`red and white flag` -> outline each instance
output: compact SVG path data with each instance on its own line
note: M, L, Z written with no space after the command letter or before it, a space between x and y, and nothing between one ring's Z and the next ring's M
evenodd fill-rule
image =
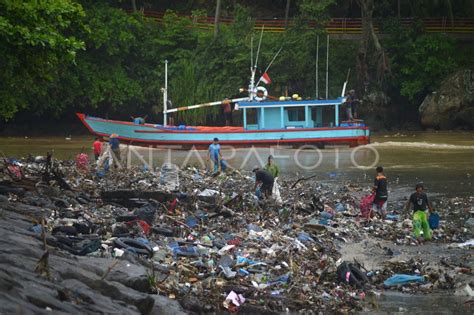
M272 81L271 80L268 74L265 72L260 79L260 81L261 81L266 84L269 85L267 84L271 84Z

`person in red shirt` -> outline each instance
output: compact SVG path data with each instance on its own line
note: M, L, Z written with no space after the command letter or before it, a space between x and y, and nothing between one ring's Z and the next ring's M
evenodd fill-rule
M102 150L102 142L98 139L100 138L96 137L94 142L93 145L93 149L96 162L101 154Z

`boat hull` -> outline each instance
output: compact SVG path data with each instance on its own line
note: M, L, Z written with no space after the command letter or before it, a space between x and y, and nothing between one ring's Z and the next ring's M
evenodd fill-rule
M194 147L198 149L205 148L212 142L213 138L217 137L222 145L227 145L237 147L246 147L257 146L266 147L280 145L287 145L295 147L300 147L306 145L312 145L320 147L327 145L343 145L356 146L370 143L370 131L368 127L362 126L314 128L277 129L267 130L246 130L241 127L206 127L166 128L150 124L139 125L131 122L117 121L87 116L78 112L79 118L92 134L101 137L107 137L114 133L117 134L122 143L145 146L178 146L184 149L189 149Z

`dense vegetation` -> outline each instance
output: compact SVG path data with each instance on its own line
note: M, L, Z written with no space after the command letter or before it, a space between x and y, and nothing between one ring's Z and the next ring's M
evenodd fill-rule
M155 121L161 120L162 100L161 88L164 80L164 59L168 60L170 80L169 95L174 104L186 105L238 96L238 88L248 85L251 37L254 36L254 50L260 36L253 28L254 18L288 16L293 20L284 33L264 33L258 69L263 70L281 46L283 50L269 72L273 82L270 86L271 94L277 96L287 93L298 93L306 97L315 97L315 71L316 39L320 37L319 96L324 97L326 35L322 25L332 17L359 17L363 15L380 22L386 35L382 40L373 42L370 28L365 29L361 41L330 39L329 74L329 97L339 96L348 68L352 70L350 85L358 90L360 96L376 91L383 91L391 99L389 106L402 113L408 108L415 109L426 94L436 88L437 84L449 73L472 62L459 47L455 40L442 35L425 33L421 22L409 29L401 26L397 14L416 17L433 16L469 16L474 10L471 1L412 1L402 4L398 12L397 1L380 1L366 0L353 1L331 0L258 1L258 5L251 1L222 0L216 1L80 1L68 0L34 1L0 0L0 120L13 121L19 117L28 119L42 117L72 117L74 112L80 111L117 118L147 114ZM216 2L220 2L222 16L232 16L235 20L232 25L220 25L218 33L193 27L193 20L182 15L215 15ZM219 110L191 111L178 119L191 123L211 122ZM143 16L142 8L167 11L161 23ZM309 27L309 20L318 22L319 27Z

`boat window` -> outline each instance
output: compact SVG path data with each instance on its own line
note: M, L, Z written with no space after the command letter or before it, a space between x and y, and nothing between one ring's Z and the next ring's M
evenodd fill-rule
M296 108L291 108L287 109L288 113L288 120L291 121L304 121L305 119L305 112L304 107L294 107Z
M247 109L247 124L256 124L258 123L257 118L257 109L253 108L249 108L251 109Z

